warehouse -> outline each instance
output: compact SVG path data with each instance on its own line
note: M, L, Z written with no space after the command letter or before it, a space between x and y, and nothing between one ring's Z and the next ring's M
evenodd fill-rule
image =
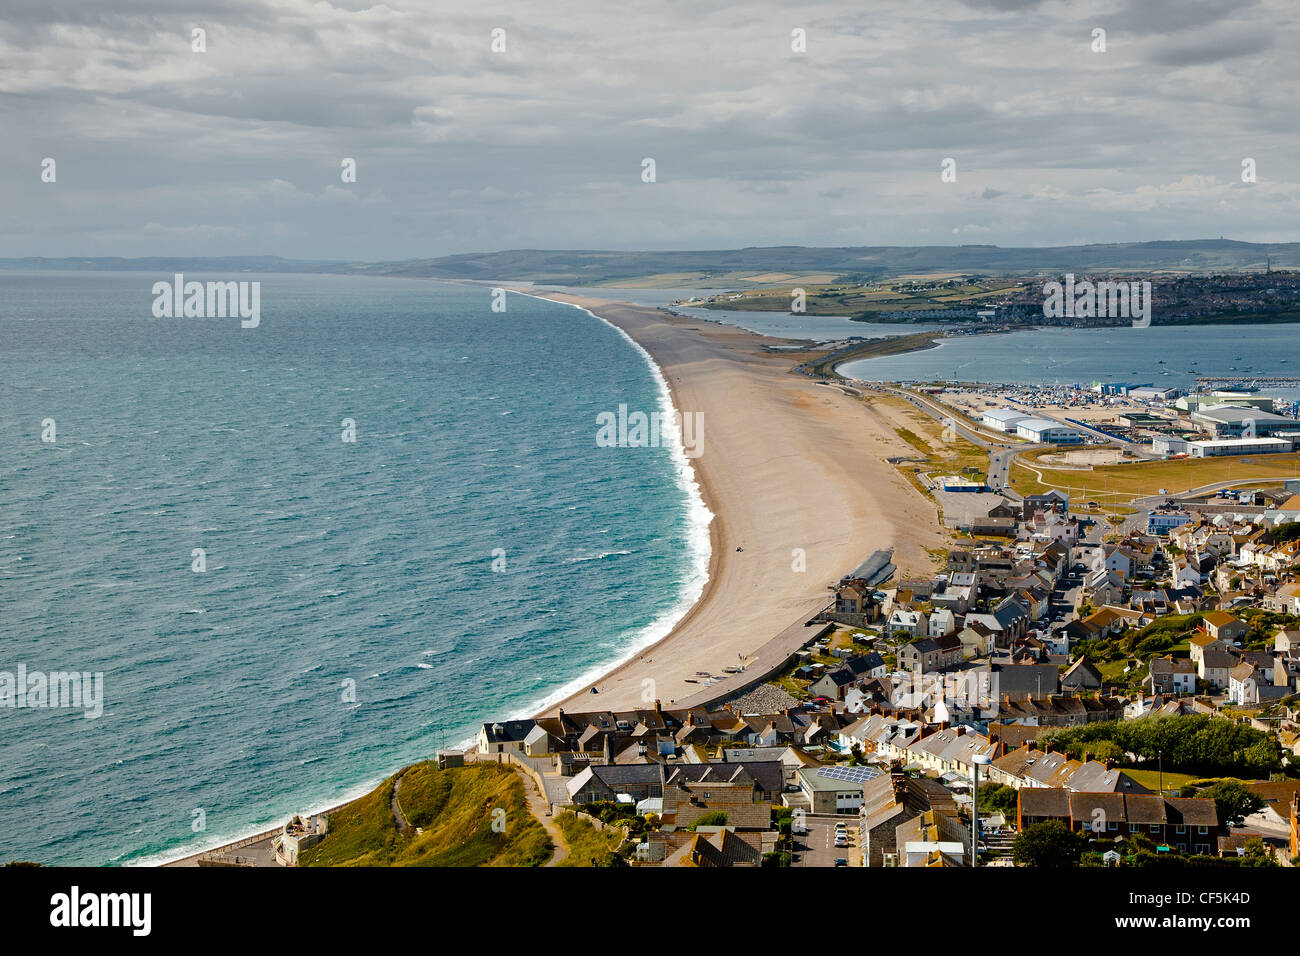
M1003 432L1015 434L1017 422L1028 420L1030 416L1010 408L999 408L984 411L982 421L984 426Z
M1259 409L1226 405L1218 405L1199 409L1191 414L1191 419L1216 437L1258 437L1267 436L1280 429L1295 429L1297 421Z
M1016 435L1033 442L1057 444L1079 444L1083 442L1083 435L1081 431L1052 420L1037 418L1028 418L1016 424Z
M1245 438L1241 439L1225 439L1189 442L1189 450L1192 457L1211 457L1233 455L1286 453L1292 450L1291 442L1285 439L1263 438Z

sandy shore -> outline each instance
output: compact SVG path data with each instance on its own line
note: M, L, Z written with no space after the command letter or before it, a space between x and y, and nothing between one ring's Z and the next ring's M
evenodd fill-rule
M583 306L624 331L648 351L665 376L678 411L703 414L703 454L691 460L705 500L712 514L710 580L700 600L664 640L594 681L598 694L585 690L556 705L571 711L643 707L646 681L664 706L702 691L705 685L686 682L698 671L716 673L750 655L801 616L831 600L829 586L876 549L895 547L895 562L902 572L928 573L934 564L925 549L943 547L947 539L937 527L934 508L883 458L912 451L894 432L894 421L837 387L819 384L788 370L804 357L764 351L773 341L738 328L674 316L656 309L551 292L545 297ZM797 550L803 554L804 571L796 571Z
M691 460L706 503L712 513L710 577L701 599L663 640L595 680L599 694L582 691L545 712L643 707L644 679L664 704L700 694L706 685L685 682L698 671L718 672L755 652L802 616L830 602L829 586L876 549L893 547L900 572L927 573L934 565L926 549L946 546L946 538L937 526L934 505L918 493L884 457L914 452L893 430L898 423L890 409L866 404L840 387L818 384L789 370L809 355L764 351L777 341L735 327L673 316L657 309L550 292L546 297L583 306L620 328L648 351L663 373L678 411L703 413L703 454ZM269 839L241 851L250 856L269 855ZM794 548L804 551L806 571L794 571ZM197 866L197 853L164 865Z

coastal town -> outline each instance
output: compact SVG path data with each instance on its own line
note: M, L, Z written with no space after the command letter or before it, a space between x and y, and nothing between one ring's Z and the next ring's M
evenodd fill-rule
M779 658L753 656L696 673L691 701L644 700L641 707L603 709L594 685L586 707L564 706L535 717L485 721L470 747L439 751L435 760L400 771L372 796L376 812L415 848L425 836L406 820L417 780L438 773L452 782L487 772L517 791L513 805L537 838L529 865L855 867L994 867L1293 866L1300 850L1300 479L1148 495L1127 490L1127 508L1095 487L1085 497L1011 477L1023 454L1045 468L1209 467L1216 443L1250 454L1246 428L1291 445L1297 423L1251 391L1188 396L1141 385L1067 389L873 384L862 399L895 402L989 456L987 474L915 475L952 542L931 574L903 575L886 547L830 583L824 607L786 632ZM334 864L360 824L345 816L296 817L255 846L213 851L191 862L201 866ZM1103 455L1093 463L1050 459L1090 451ZM508 840L504 828L472 839ZM1081 472L1080 488L1098 480Z

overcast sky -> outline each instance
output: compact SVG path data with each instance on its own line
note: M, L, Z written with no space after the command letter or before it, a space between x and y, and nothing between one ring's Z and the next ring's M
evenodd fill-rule
M716 3L705 0L546 0L542 2L295 0L4 0L0 14L0 256L276 254L304 258L393 259L512 248L725 248L752 245L955 244L1039 245L1219 236L1258 241L1296 241L1300 216L1300 65L1294 0L965 0ZM357 161L357 183L339 181L344 157ZM1245 157L1257 161L1257 183L1240 181ZM193 28L206 30L207 52L191 51ZM45 157L56 160L56 183L40 181ZM941 162L956 160L956 182L941 182ZM655 159L657 182L641 182L645 157ZM505 29L506 52L491 51L493 28ZM790 49L795 28L806 30L806 53ZM1105 29L1106 53L1092 51L1095 28Z

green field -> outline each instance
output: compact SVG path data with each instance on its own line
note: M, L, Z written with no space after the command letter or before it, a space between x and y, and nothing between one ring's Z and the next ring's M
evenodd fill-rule
M1070 493L1073 501L1094 500L1103 505L1113 505L1141 497L1158 495L1163 487L1171 493L1184 493L1190 489L1223 482L1242 482L1300 476L1300 455L1294 453L1275 455L1252 455L1242 459L1236 456L1205 459L1158 460L1095 466L1090 469L1064 469L1038 464L1041 454L1054 454L1054 450L1027 453L1018 457L1012 470L1012 487L1022 494L1041 493L1053 488Z

